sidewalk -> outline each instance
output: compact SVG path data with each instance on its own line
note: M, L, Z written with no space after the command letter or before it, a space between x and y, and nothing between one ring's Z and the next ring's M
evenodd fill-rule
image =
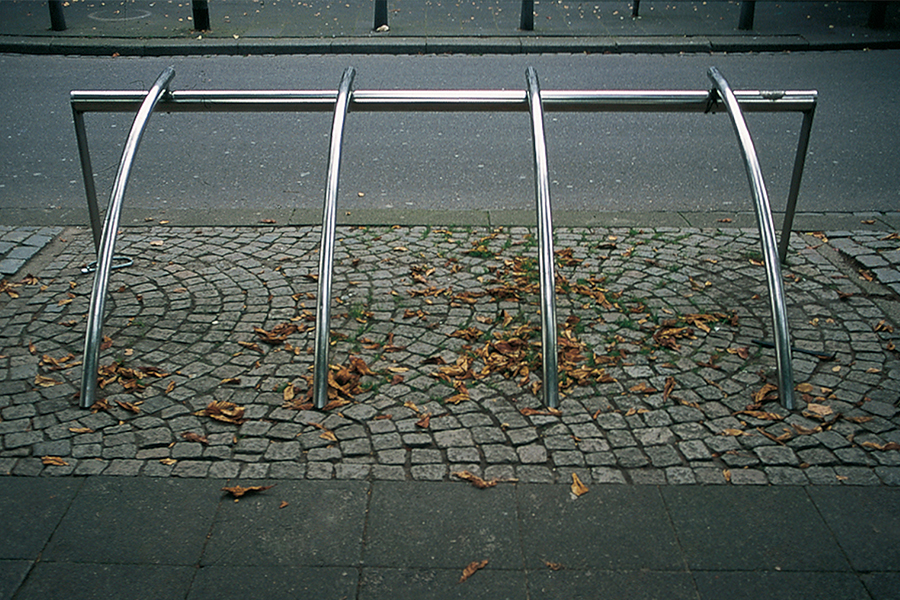
M211 31L195 32L190 1L174 3L161 0L67 1L63 11L66 30L51 32L48 5L30 0L10 0L0 3L0 52L106 55L368 53L406 54L460 52L478 53L565 52L720 52L830 50L900 47L900 3L888 6L884 29L868 28L869 2L758 2L752 31L739 31L740 2L641 2L639 19L632 19L632 3L618 0L593 1L535 0L534 31L520 31L521 3L516 0L487 0L475 2L396 0L388 1L389 32L374 32L374 3L313 0L216 0L208 2Z
M759 598L888 599L897 598L900 490L894 488L593 486L588 493L574 500L564 485L502 484L484 491L460 484L342 481L268 481L273 487L235 502L221 490L225 480L97 478L5 479L0 482L0 505L7 516L0 524L3 541L0 563L0 597L27 600L138 598L170 599L321 598L374 599L477 598L755 599ZM466 566L488 563L461 583Z
M900 359L897 352L898 294L859 270L897 253L896 228L793 236L785 281L794 346L815 354L793 354L800 410L784 411L765 385L775 377L773 353L753 340L771 338L763 270L754 229L721 222L706 226L556 227L560 284L558 304L565 391L559 415L544 410L536 394L537 299L533 287L535 231L521 226L448 227L431 225L339 227L331 331L335 403L323 412L306 405L316 283L318 226L262 224L252 227L147 225L125 229L116 250L136 263L112 274L105 330L111 345L103 352L105 409L79 409L74 399L91 278L79 271L92 255L90 231L66 227L6 284L0 306L3 393L0 397L0 472L0 505L8 518L1 523L3 598L247 597L262 594L289 597L308 587L314 597L382 598L455 597L754 597L895 598L900 578L900 409ZM222 486L275 485L234 503ZM497 486L479 490L460 478L464 470ZM488 566L458 584L464 566L485 559ZM573 474L590 490L581 497L570 495ZM210 402L227 412L225 422L210 416Z

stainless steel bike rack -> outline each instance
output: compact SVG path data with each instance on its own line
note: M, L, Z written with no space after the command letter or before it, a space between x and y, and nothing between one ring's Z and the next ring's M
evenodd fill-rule
M553 243L548 167L543 112L657 112L718 113L723 102L737 133L751 188L765 261L776 348L779 391L785 408L794 408L789 331L779 263L785 260L817 99L816 91L733 91L715 68L708 72L714 88L709 91L541 91L535 69L527 70L525 91L414 90L382 91L352 90L354 69L345 70L338 91L165 91L175 72L169 67L149 91L72 91L71 103L98 261L88 318L80 405L90 407L96 398L96 381L105 295L123 196L139 141L153 108L166 112L333 112L333 118L324 205L318 288L313 396L319 409L327 402L327 384L331 290L341 145L347 112L528 112L531 119L539 249L544 403L553 408L559 404ZM748 112L801 112L803 117L779 248L776 243L772 214L755 151L743 115ZM83 114L89 112L133 112L138 112L122 156L102 232Z
M174 67L169 67L161 74L147 93L137 113L127 138L114 183L98 250L97 263L93 285L86 329L80 396L82 407L87 408L93 404L96 394L99 357L103 318L109 274L111 268L124 195L136 153L153 110L167 89L175 74ZM99 215L94 198L94 207L91 211L93 226L95 213ZM94 233L95 243L98 237L95 228ZM86 147L81 156L86 156ZM76 129L80 128L76 119ZM83 121L80 129L83 131Z

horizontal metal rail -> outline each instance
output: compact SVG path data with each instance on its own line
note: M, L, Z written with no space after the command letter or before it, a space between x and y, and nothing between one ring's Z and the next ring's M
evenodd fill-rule
M89 209L99 261L89 322L89 337L99 339L106 284L124 188L140 135L152 110L166 112L330 112L334 113L324 211L320 263L314 383L315 404L321 408L327 397L327 380L334 225L344 122L347 112L530 112L534 150L541 278L542 340L544 401L551 406L558 406L558 379L554 266L548 168L543 123L543 112L609 112L728 113L735 127L750 179L766 264L773 315L781 396L786 407L793 407L789 336L777 255L784 261L818 95L816 91L732 91L714 68L708 73L714 84L713 91L540 90L535 70L526 71L526 90L400 90L350 90L354 71L348 68L337 91L175 91L164 94L159 87L168 70L150 91L72 91L70 96ZM773 252L775 240L771 211L756 157L742 114L752 112L802 112L804 119L797 150L780 248ZM87 112L128 112L139 111L125 148L107 214L103 235L99 231L99 214L83 116ZM81 404L90 405L96 392L85 380L96 382L96 377L85 376L96 370L100 355L92 341L87 340ZM93 365L88 365L89 350L94 354Z
M527 93L521 90L427 90L354 90L349 103L349 112L529 112ZM333 112L337 91L286 90L282 91L243 91L235 90L195 91L172 91L157 105L156 112ZM721 112L720 108L709 105L710 91L541 90L544 112L685 112L690 113ZM817 101L817 91L773 91L747 90L733 92L743 112L802 112L814 109ZM147 94L142 91L88 91L76 90L69 93L73 110L80 112L135 112Z

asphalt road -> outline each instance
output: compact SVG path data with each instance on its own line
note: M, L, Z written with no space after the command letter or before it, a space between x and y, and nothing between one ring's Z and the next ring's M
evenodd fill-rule
M900 210L900 143L897 132L896 92L900 74L900 52L892 51L759 54L665 55L403 56L314 56L106 58L0 55L0 161L0 210L85 206L68 95L71 89L146 89L167 64L176 66L175 89L335 89L345 66L357 68L356 89L524 89L526 66L536 67L543 89L709 89L706 68L716 66L735 89L817 89L820 97L800 199L800 211L856 212ZM753 209L733 130L726 115L626 114L555 114L548 115L546 126L554 208L558 210L645 211L749 211ZM202 211L256 207L315 208L323 201L330 115L324 114L155 114L140 150L125 205L159 212L169 207ZM340 208L499 209L532 208L534 193L529 125L526 114L349 114L341 182ZM775 210L784 205L801 118L798 114L756 114L748 117ZM87 125L99 193L106 200L132 116L91 114Z

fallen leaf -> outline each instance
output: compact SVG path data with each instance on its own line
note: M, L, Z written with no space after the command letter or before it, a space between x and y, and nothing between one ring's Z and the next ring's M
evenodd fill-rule
M237 385L241 382L240 378L234 377L229 377L231 378L226 378L221 381L219 385Z
M140 413L140 407L134 404L129 402L122 401L116 400L117 405L126 410L133 413L138 414Z
M814 403L808 403L805 410L803 411L804 415L809 414L821 418L826 417L833 414L834 410L830 407L825 405Z
M666 378L665 383L663 394L663 402L667 401L671 393L674 389L676 384L675 378L670 376Z
M233 497L237 499L249 493L261 492L274 487L274 485L264 486L253 486L243 487L239 485L236 486L220 488L224 491L230 493Z
M334 433L335 432L329 431L331 430L326 430L321 433L319 437L328 441L334 442L338 441Z
M206 408L196 414L203 416L207 416L217 421L241 425L247 420L244 417L245 408L226 401L211 401Z
M176 383L175 381L170 381L166 388L165 392L163 393L168 394L175 389Z
M528 416L538 415L549 416L562 416L561 410L553 408L539 409L528 408L524 408L519 411L521 415Z
M464 471L450 473L452 475L469 482L474 486L480 489L484 489L496 486L499 481L495 478L487 481L468 471L464 469Z
M810 393L814 390L812 384L808 383L802 383L795 386L796 391L803 393Z
M731 428L727 428L720 431L720 435L732 436L733 437L744 436L748 436L752 434L738 429Z
M279 506L279 509L281 509L285 508L290 505L289 504L287 501L282 501Z
M428 428L430 424L431 413L426 413L414 424L421 428Z
M93 429L86 427L72 427L67 429L73 433L79 434L84 433L93 433L94 431Z
M460 578L459 583L463 583L472 575L479 570L483 569L487 565L489 561L486 559L481 561L474 561L469 564L463 571L462 575Z
M172 466L178 462L177 459L171 458L164 458L159 460L160 463L168 466Z
M181 435L184 439L190 442L196 442L205 445L209 444L208 438L200 435L194 432L183 432Z
M726 481L730 483L731 481L731 471L728 469L723 469L722 473Z
M66 466L70 465L62 458L57 456L44 456L40 459L42 460L42 464L50 466Z
M350 400L339 399L328 402L323 408L322 411L328 411L350 404Z
M572 477L573 481L571 485L571 491L577 498L587 493L590 490L583 483L579 478L576 473L572 473Z
M860 446L870 448L881 451L896 450L900 450L900 445L896 442L889 442L885 444L881 444L874 442L868 441L860 442Z
M58 385L60 385L64 382L62 382L39 374L35 376L34 384L43 387L52 387Z
M550 569L554 571L564 570L562 569L566 568L561 563L557 563L548 561L544 561L546 566Z

